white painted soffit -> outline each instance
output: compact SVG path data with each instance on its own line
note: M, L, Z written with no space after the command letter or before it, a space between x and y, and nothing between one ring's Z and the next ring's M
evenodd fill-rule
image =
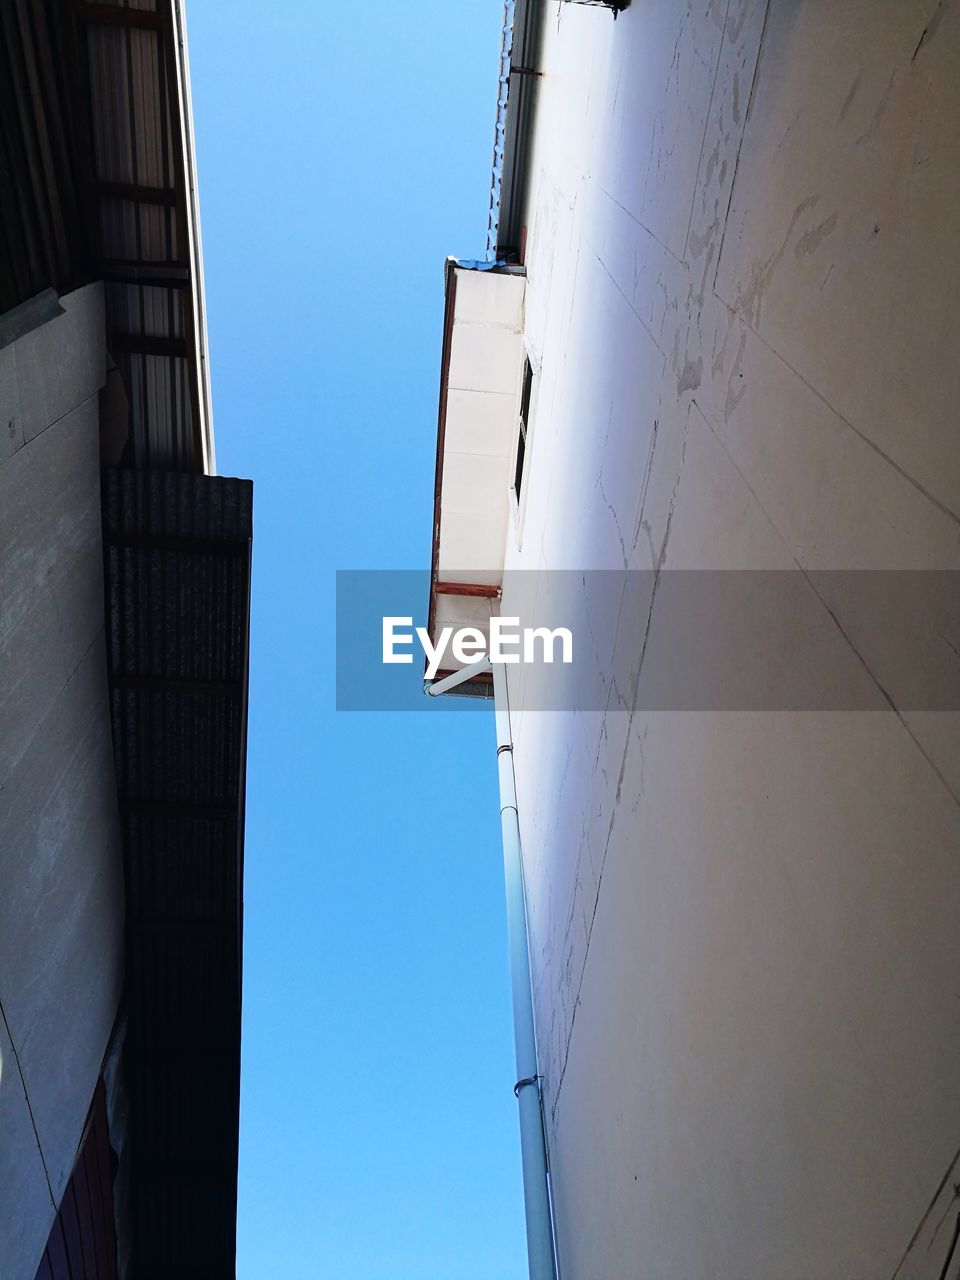
M447 291L454 301L442 371L440 439L438 454L439 509L433 565L435 582L499 586L502 577L510 497L510 466L514 444L522 363L525 280L523 276L453 266Z

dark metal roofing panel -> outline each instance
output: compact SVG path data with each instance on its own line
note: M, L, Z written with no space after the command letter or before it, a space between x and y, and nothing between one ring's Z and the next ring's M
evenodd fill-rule
M176 79L164 12L138 9L134 12L163 19L148 27L137 26L140 16L121 22L126 6L116 6L112 23L100 8L80 5L81 48L86 60L89 121L93 160L93 196L98 216L91 247L91 271L113 282L107 294L111 332L108 343L124 377L131 406L133 459L141 466L202 468L194 420L200 411L199 394L188 366L191 345L182 340L193 324L187 253L186 195L179 135L181 124ZM152 270L154 284L138 283L137 276L149 280Z
M252 486L247 480L113 469L104 473L103 494L109 668L116 763L124 845L127 910L127 1035L124 1064L131 1104L132 1184L135 1223L133 1280L195 1275L210 1280L234 1275L239 1091L243 832Z
M69 7L54 0L0 0L0 193L0 311L6 311L52 285L69 287L79 281L79 265L85 256L85 234L70 126L69 47L63 12Z
M108 346L122 373L130 407L130 436L126 461L133 466L194 471L212 470L214 465L191 125L181 0L140 0L136 4L57 0L0 0L0 243L0 314L51 286L61 294L100 277L107 283Z

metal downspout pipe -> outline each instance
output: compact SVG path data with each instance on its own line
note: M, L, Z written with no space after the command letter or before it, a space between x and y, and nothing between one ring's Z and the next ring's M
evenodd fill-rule
M546 1143L537 1055L526 912L506 671L503 663L493 663L493 675L501 817L517 1077L515 1092L518 1099L529 1274L530 1280L558 1280L546 1154Z
M441 696L492 667L508 932L508 944L514 1023L517 1081L514 1090L518 1100L529 1275L530 1280L558 1280L557 1267L539 1072L538 1068L525 899L506 669L502 663L491 663L487 656L441 679L425 684L427 696Z

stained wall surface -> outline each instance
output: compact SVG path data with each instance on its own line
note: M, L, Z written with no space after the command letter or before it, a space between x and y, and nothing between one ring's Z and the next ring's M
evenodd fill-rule
M103 288L95 284L59 299L61 313L0 349L0 1013L0 1274L32 1280L72 1167L118 1006L122 981L123 885L105 662L98 393L105 380Z
M960 929L960 723L946 710L646 711L636 700L643 645L649 619L595 618L600 711L538 716L511 671L519 798L561 1266L565 1279L934 1280L942 1274L956 1223L960 1116ZM807 0L636 0L621 17L579 5L548 5L528 213L526 340L540 368L522 535L508 534L507 569L955 569L960 567L960 360L960 9L947 3Z

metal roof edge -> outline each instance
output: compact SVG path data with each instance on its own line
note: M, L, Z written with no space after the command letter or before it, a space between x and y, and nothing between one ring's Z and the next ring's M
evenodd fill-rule
M434 493L432 540L427 632L432 635L436 612L436 584L438 580L438 570L443 467L446 418L447 386L449 370L450 347L455 303L457 258L447 255L444 266L444 311L441 355Z
M176 64L181 112L180 140L184 156L184 168L190 195L186 202L194 321L194 338L197 354L196 372L201 419L200 428L203 467L205 474L216 474L216 457L213 424L202 247L196 165L196 153L189 65L185 0L172 0L174 28L176 43Z
M529 142L534 122L539 74L536 64L539 59L545 5L543 0L508 0L505 11L501 68L488 225L487 250L489 257L521 260L523 221L529 172Z

